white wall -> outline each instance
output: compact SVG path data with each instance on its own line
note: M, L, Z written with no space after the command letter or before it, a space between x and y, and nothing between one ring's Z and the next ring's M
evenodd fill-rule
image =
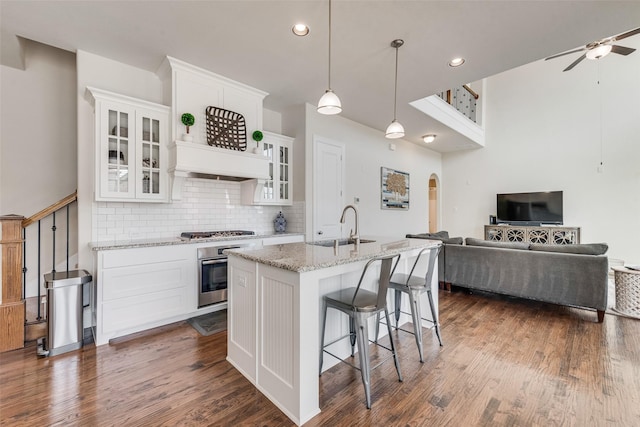
M75 125L76 111L75 86L76 78L75 55L69 52L24 39L25 70L0 65L0 214L17 214L28 217L73 193L77 186L76 129ZM27 278L27 297L37 294L37 224L27 228L26 242ZM51 217L41 224L42 236L41 269L43 274L52 270ZM56 220L56 242L57 264L66 252L66 214ZM71 268L75 267L74 255L77 251L76 207L72 205L70 209L70 254L72 258Z
M585 60L569 72L561 72L574 58L570 55L550 61L540 61L488 78L485 103L486 145L485 149L445 154L443 158L443 226L453 234L468 237L483 237L483 226L488 223L488 215L496 213L496 193L562 190L564 194L564 225L582 226L582 242L607 242L609 246L608 256L632 263L640 263L640 182L640 57L637 53L625 57L613 54L599 61ZM596 171L602 159L604 168L603 174Z
M25 40L26 67L24 71L0 65L1 79L1 110L0 149L3 153L0 173L3 214L12 213L29 216L72 193L76 188L76 131L74 126L76 111L74 92L76 75L75 70L75 58L73 54L53 47Z
M365 126L341 116L326 116L317 113L315 106L305 104L306 148L307 166L311 165L313 135L318 135L344 144L346 148L344 194L345 204L352 204L357 196L360 201L358 205L361 236L378 235L403 237L408 233L424 232L428 230L428 182L431 174L441 175L441 158L440 154L403 140L390 140L385 138L382 132ZM407 211L381 210L381 170L382 166L410 173L410 209ZM306 202L307 234L311 225L312 209L311 205L312 199L311 170L306 170ZM396 145L395 152L389 149L390 142ZM349 226L345 227L348 233ZM337 215L336 222L340 219Z

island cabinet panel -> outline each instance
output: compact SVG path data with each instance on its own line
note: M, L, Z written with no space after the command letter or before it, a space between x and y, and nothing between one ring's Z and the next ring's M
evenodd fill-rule
M294 299L296 294L294 285L274 278L262 275L259 288L262 295L261 318L260 345L263 355L259 363L261 375L273 375L273 379L290 389L294 386L294 353L292 344L289 340L290 336L295 336L293 320L295 308Z
M96 344L101 345L114 338L180 320L196 310L196 272L195 251L183 246L132 248L96 252L97 266L95 299L92 309L94 317Z
M309 370L317 370L317 366L312 366L309 359L301 359L304 348L317 352L318 343L309 339L309 330L315 331L318 323L301 324L300 310L305 310L308 314L318 312L317 294L301 288L298 274L291 272L260 264L258 280L258 305L259 355L257 366L258 388L281 397L279 407L291 417L299 420L300 414L316 413L319 409L310 404L315 398L319 385L317 373L313 381L302 384L301 379L307 377ZM307 396L301 395L299 390L310 389Z
M228 289L228 315L230 319L228 326L228 359L236 361L236 366L252 383L256 384L256 298L256 264L249 261L238 259L236 263L229 263L228 272L232 285Z

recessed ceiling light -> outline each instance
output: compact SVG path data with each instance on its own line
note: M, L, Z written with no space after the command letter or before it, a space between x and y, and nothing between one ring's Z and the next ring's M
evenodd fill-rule
M437 135L431 134L427 134L429 135L425 135L422 137L424 142L427 143L431 143L435 140L436 136Z
M292 29L293 33L298 36L305 36L309 34L309 28L307 25L300 23L296 24L292 27Z
M460 57L456 57L458 58L453 58L453 59L449 61L449 66L453 67L457 67L462 65L465 61L465 59Z

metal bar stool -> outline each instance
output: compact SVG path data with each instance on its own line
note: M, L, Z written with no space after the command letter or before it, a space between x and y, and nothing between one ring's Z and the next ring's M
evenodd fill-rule
M433 300L431 288L431 284L437 257L443 245L440 245L435 247L425 248L419 253L413 265L409 274L398 273L394 274L392 270L392 276L389 284L389 288L394 290L394 310L396 323L395 329L414 334L419 353L420 363L424 362L423 354L422 331L422 320L432 322L440 345L443 346L440 333L439 323ZM414 331L409 331L398 327L398 322L400 317L400 313L411 314L414 327ZM423 318L421 314L420 296L426 292L427 294L432 317L433 320ZM428 252L429 257L428 262L428 267L424 277L413 275L422 255ZM401 312L401 299L402 293L408 294L411 309L411 313ZM375 329L378 330L378 324Z
M377 365L371 368L369 354L369 342L372 342L390 351L394 359L396 369L400 383L403 379L400 370L399 362L392 337L388 311L386 301L386 296L391 274L399 259L400 255L372 258L366 264L356 287L352 287L324 295L322 310L323 314L320 348L319 373L322 374L323 356L325 352L330 355L342 361L339 357L324 349L346 337L351 337L351 356L354 357L354 350L356 339L358 344L358 351L360 364L360 368L350 363L344 362L360 371L365 391L367 409L371 409L370 371L378 366L391 356L387 357ZM349 316L350 333L325 345L324 340L327 313L328 307L341 311ZM368 329L368 318L378 315L384 310L387 322L390 342L390 348L381 345L374 341L369 340ZM377 292L361 289L361 285L369 267L379 262L381 266Z

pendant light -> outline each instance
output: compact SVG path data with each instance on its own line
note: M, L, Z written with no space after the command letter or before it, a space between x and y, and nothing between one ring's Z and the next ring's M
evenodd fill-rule
M405 42L401 39L396 39L391 42L391 47L396 48L395 71L394 101L394 111L393 120L386 130L385 134L386 138L393 139L400 138L404 137L405 133L404 128L396 119L397 102L397 90L398 58L398 50Z
M328 47L329 45L328 66L328 88L318 102L317 111L322 114L331 115L339 114L342 110L340 99L338 97L331 89L331 0L329 0L329 40Z

